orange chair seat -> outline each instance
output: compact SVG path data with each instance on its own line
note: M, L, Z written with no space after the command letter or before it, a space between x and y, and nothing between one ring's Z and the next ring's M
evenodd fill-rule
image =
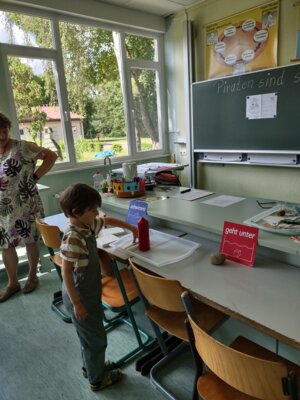
M119 308L124 306L124 300L121 292L116 277L107 276L102 279L102 301L108 305L112 308ZM127 268L125 268L120 270L120 275L128 298L129 302L133 301L134 299L138 298L138 294L135 288L134 283Z
M171 312L152 306L147 310L146 314L149 318L162 328L172 335L177 337L187 342L188 342L188 338L184 323L186 316L185 312L175 312L169 313Z
M184 311L173 312L175 311L170 312L155 306L150 306L146 313L148 317L152 319L155 323L161 327L169 333L187 342L188 342L188 337L185 325L186 314ZM193 306L197 315L201 317L199 321L197 321L203 330L209 332L217 326L222 324L227 317L221 312L201 302L196 299L192 299Z

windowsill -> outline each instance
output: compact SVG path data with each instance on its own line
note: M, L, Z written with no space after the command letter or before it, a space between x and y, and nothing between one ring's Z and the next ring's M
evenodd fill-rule
M48 172L47 176L65 173L72 172L80 170L84 170L89 169L107 167L108 169L108 165L105 166L104 163L97 163L93 162L87 165L76 164L76 166L72 166L66 167L63 169L54 169ZM149 160L157 159L167 157L169 157L170 153L163 153L161 154L153 155L148 155L140 158L130 159L130 161L133 161L139 163L144 163L144 161ZM121 165L123 162L128 161L128 157L117 160L115 160L111 159L111 164L113 169L114 164L115 165Z

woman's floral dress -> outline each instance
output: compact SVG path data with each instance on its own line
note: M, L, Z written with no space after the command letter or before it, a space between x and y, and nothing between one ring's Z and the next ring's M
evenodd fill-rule
M35 218L41 218L45 215L37 187L33 179L33 174L35 169L37 154L31 151L27 146L25 141L15 141L9 151L0 156L0 249L8 248L21 243L32 243L35 239L34 222Z

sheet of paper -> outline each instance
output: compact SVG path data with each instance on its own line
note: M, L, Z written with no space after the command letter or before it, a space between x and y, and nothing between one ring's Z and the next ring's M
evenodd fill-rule
M258 119L277 118L277 93L266 93L266 94L247 96L246 99L246 119Z
M172 197L177 198L183 200L191 201L205 197L210 195L214 193L212 192L200 190L191 190L191 191L184 193L180 193Z
M246 118L249 119L260 119L261 117L261 95L255 95L251 96L247 96L246 99Z
M124 233L125 232L123 228L119 227L112 227L108 228L104 228L102 231L101 229L101 236L102 234L105 235L111 234L114 235L119 235Z
M268 93L262 95L261 110L261 118L275 118L277 115L277 97L278 97L276 93Z
M106 235L101 235L96 239L97 243L97 247L104 247L115 241L119 239L120 238L116 236L111 234L104 234Z
M246 198L233 196L226 195L222 195L211 199L205 200L202 203L216 206L221 207L225 207L236 203L241 201L245 199Z

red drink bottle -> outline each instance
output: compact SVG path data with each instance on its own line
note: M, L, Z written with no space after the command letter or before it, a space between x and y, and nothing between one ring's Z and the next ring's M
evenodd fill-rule
M142 251L146 251L150 249L149 230L149 224L147 220L143 217L139 220L138 225L138 233L139 245L139 249Z

